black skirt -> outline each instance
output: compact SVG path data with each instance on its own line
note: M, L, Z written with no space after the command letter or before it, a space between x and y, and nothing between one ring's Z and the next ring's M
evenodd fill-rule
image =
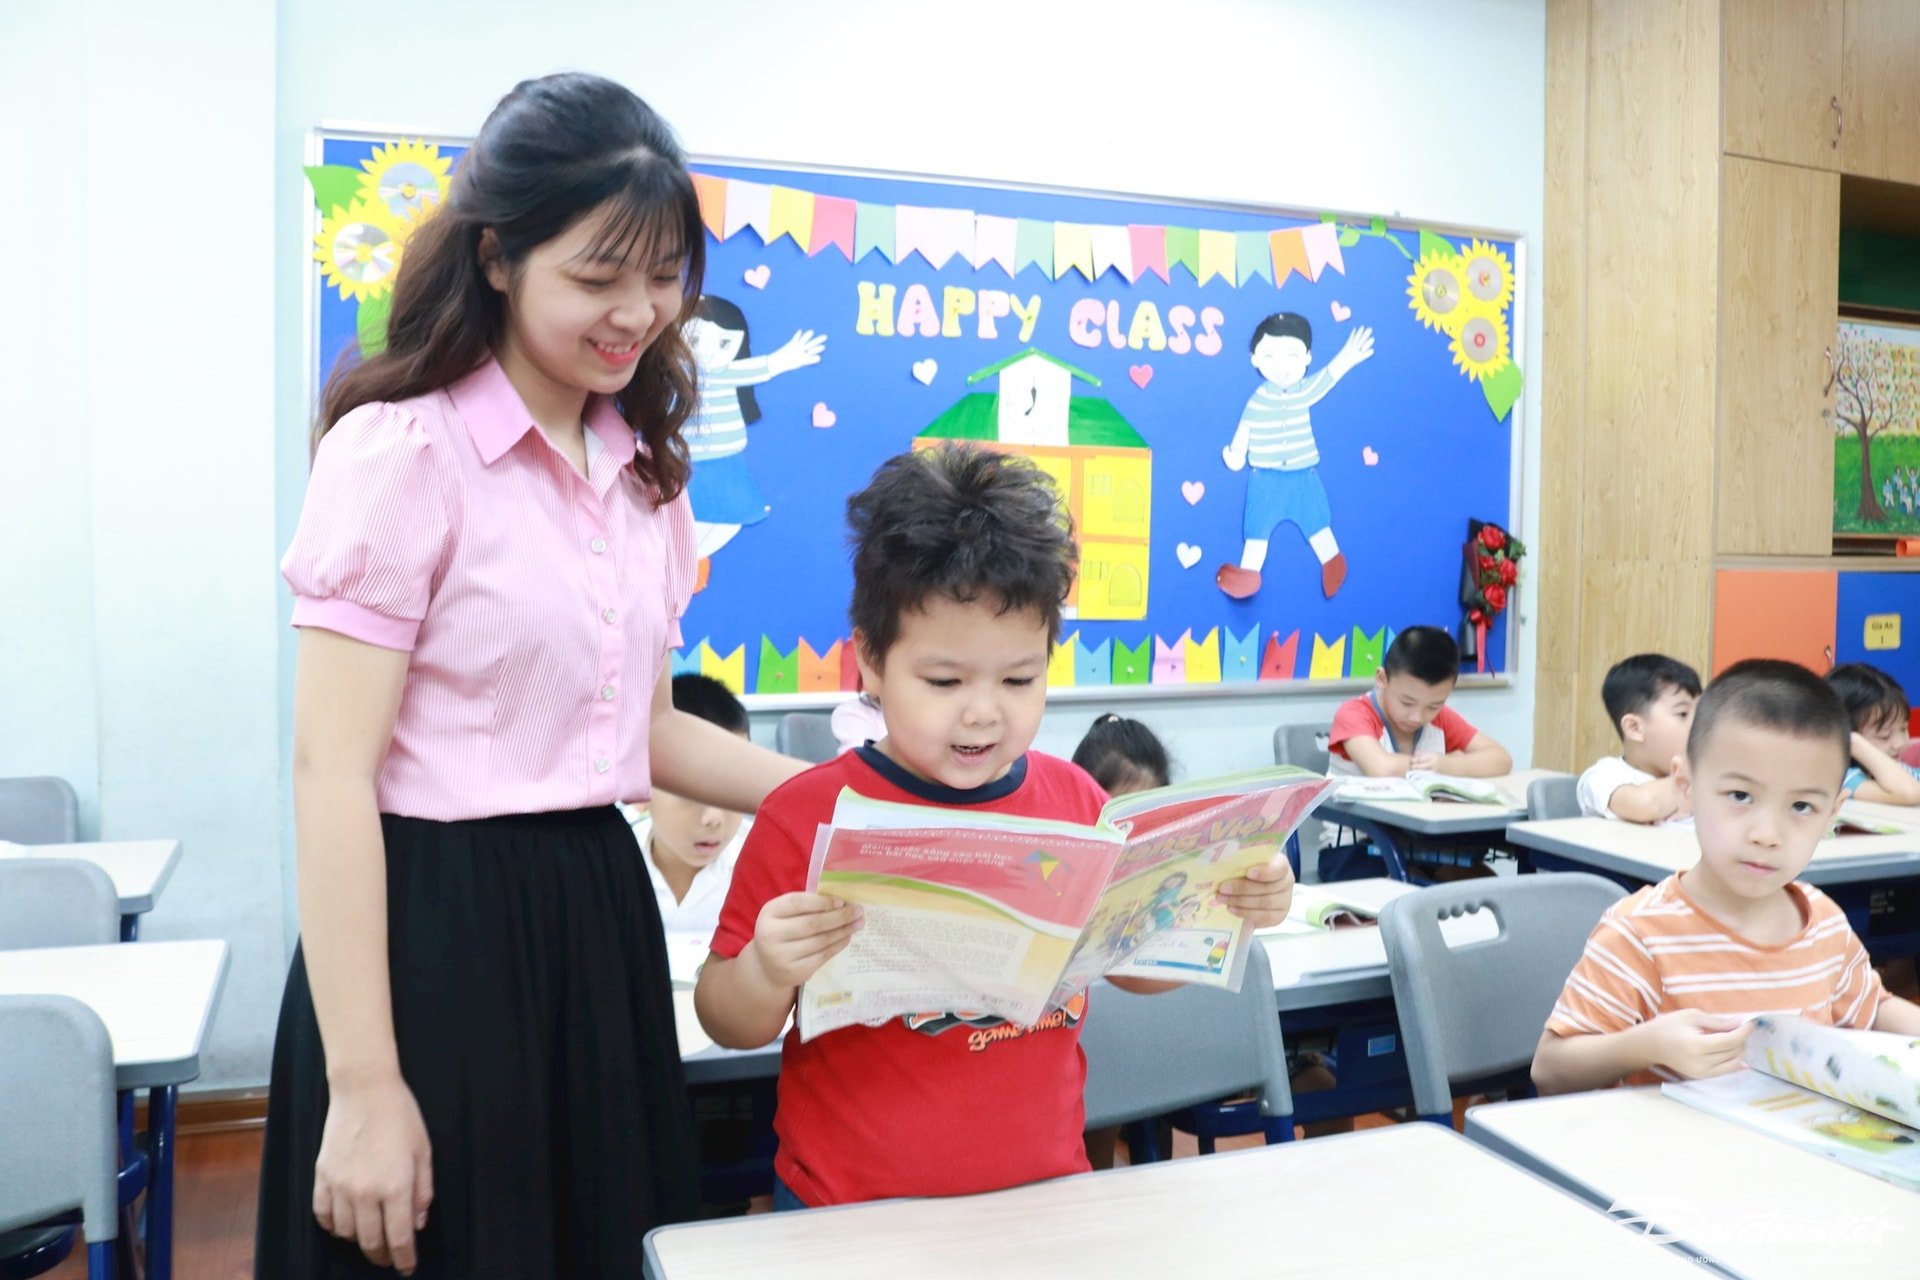
M662 929L650 880L628 823L612 808L443 823L384 815L392 1001L400 1068L422 1111L432 1148L435 1195L419 1245L417 1277L473 1280L642 1276L643 1235L655 1226L696 1216L697 1171ZM310 1280L394 1276L320 1228L311 1211L314 1173L328 1102L324 1057L302 955L296 950L284 995L274 1054L254 1273L263 1280Z

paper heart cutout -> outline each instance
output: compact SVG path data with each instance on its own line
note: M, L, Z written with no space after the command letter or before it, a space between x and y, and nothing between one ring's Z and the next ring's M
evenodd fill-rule
M743 274L743 279L746 284L756 289L764 289L770 278L770 266L762 264L747 270Z
M814 427L824 429L833 427L837 421L837 415L823 402L819 402L813 407L811 420Z
M931 358L927 358L916 362L912 365L911 371L914 378L924 385L930 385L936 376L938 369L937 361Z
M1182 496L1191 505L1197 505L1204 495L1206 487L1203 481L1187 481L1182 483L1181 488Z
M1331 304L1331 313L1335 322L1345 322L1352 316L1352 310L1335 299Z
M1183 568L1191 569L1199 562L1203 553L1199 546L1182 542L1176 546L1176 557Z
M1141 389L1145 389L1153 377L1153 368L1149 365L1134 365L1129 367L1129 376L1132 382Z
M1369 467L1377 466L1380 460L1379 455L1370 445L1363 447L1363 464Z

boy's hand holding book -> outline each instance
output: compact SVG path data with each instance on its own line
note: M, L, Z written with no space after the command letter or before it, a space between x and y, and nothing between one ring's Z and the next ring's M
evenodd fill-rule
M787 893L769 900L760 910L750 948L764 977L777 989L791 990L802 985L823 965L846 947L863 920L860 907L817 893Z
M1224 883L1219 888L1220 899L1230 913L1246 921L1257 930L1280 924L1287 918L1294 894L1295 879L1290 862L1284 852L1263 865L1250 868L1245 876Z
M1729 1073L1743 1068L1742 1055L1754 1024L1749 1020L1691 1009L1682 1009L1659 1015L1639 1027L1649 1065L1660 1065L1688 1079L1704 1079Z

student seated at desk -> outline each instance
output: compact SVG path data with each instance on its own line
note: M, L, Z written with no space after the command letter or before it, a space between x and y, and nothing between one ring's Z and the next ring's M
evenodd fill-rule
M781 1032L803 982L846 945L861 923L857 907L805 890L810 852L843 787L890 802L1094 822L1106 797L1095 782L1070 762L1029 751L1044 712L1046 667L1074 573L1071 526L1048 479L1028 461L970 448L939 448L894 457L847 506L854 534L852 622L862 676L884 713L886 736L806 772L768 796L746 845L694 996L701 1023L719 1045L741 1048L763 1045ZM803 1043L794 1031L784 1045L777 1106L776 1209L988 1191L1086 1170L1079 1000L1029 1026L982 1035L978 1021L937 1014L844 1028ZM1292 871L1283 855L1220 888L1234 912L1260 928L1284 920L1292 893ZM1115 978L1125 990L1158 991L1166 985Z
M751 821L742 814L676 795L656 786L645 811L622 804L646 862L665 930L712 936L731 881L734 862ZM750 736L750 721L745 707L721 681L705 675L684 672L670 681L673 707L744 738Z
M1707 1078L1739 1069L1753 1014L1796 1014L1829 1025L1920 1035L1920 1007L1887 993L1841 909L1817 888L1796 882L1840 807L1851 726L1839 696L1815 674L1792 663L1752 659L1732 666L1709 686L1697 707L1676 782L1691 803L1701 859L1692 867L1613 904L1597 924L1547 1023L1531 1071L1542 1094L1676 1078Z
M1867 802L1897 805L1920 806L1920 771L1901 761L1910 741L1910 707L1902 686L1888 674L1865 663L1852 663L1835 666L1826 677L1847 708L1853 729L1850 741L1851 764L1843 787L1856 798Z
M1683 752L1701 684L1697 672L1686 664L1662 654L1647 653L1632 656L1614 664L1603 681L1601 696L1622 743L1622 755L1600 759L1580 777L1577 791L1582 814L1646 824L1682 820L1690 816L1673 771Z
M1417 770L1465 776L1492 777L1510 773L1513 761L1507 750L1445 705L1454 688L1461 663L1457 644L1446 630L1431 626L1411 626L1396 635L1375 675L1375 689L1344 704L1335 715L1329 736L1329 773L1336 776L1402 776Z

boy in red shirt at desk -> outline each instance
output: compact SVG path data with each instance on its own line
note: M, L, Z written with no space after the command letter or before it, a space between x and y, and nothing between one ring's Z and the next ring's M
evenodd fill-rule
M695 997L701 1022L717 1044L742 1048L763 1045L781 1033L806 979L842 948L861 925L857 908L804 890L813 841L844 786L872 799L1093 823L1106 796L1087 774L1073 764L1029 750L1044 711L1046 668L1073 575L1075 554L1069 520L1045 475L1023 460L972 449L944 448L901 455L886 463L847 509L854 536L852 621L864 686L879 698L887 735L800 775L767 797L743 851ZM1085 1063L1078 1041L1084 994L1025 1028L961 1011L939 1011L785 1042L779 1089L775 1209L814 1207L884 1198L984 1192L1088 1169L1082 1141ZM1283 856L1220 889L1237 914L1262 927L1284 920L1292 895L1292 872ZM1116 979L1129 990L1161 991L1168 984Z

